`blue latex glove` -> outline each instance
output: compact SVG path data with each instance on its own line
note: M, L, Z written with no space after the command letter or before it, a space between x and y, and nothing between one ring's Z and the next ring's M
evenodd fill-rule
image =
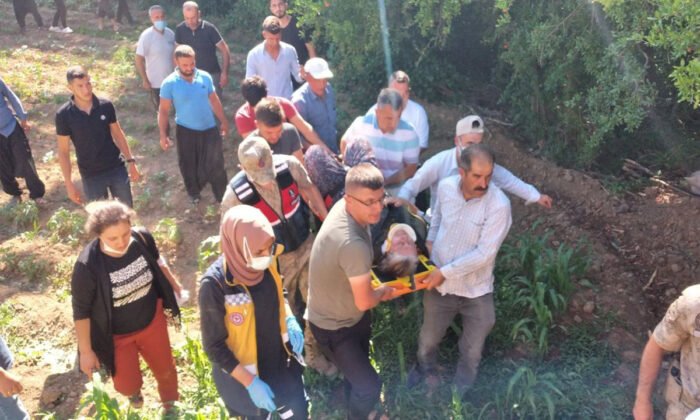
M274 394L270 387L256 375L254 379L246 388L253 403L259 408L272 412L276 411L276 406L273 400Z
M303 350L304 346L304 338L303 333L295 317L293 316L286 316L286 324L288 333L292 347L293 353L301 354Z

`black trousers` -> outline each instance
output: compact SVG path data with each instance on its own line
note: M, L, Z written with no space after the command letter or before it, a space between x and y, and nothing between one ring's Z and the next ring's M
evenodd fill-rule
M30 198L34 199L42 197L45 193L45 187L43 182L39 179L34 162L28 140L22 128L18 122L8 138L0 134L0 181L2 185L3 191L12 196L19 196L23 193L15 177L23 177L30 192Z
M179 167L188 195L193 199L199 199L201 191L207 183L211 184L213 194L217 201L221 202L228 182L228 178L224 166L222 139L217 127L202 131L189 129L178 124L176 128L177 150Z
M309 323L312 332L325 356L329 358L339 369L343 374L345 382L345 390L348 403L348 420L365 420L374 408L380 397L382 383L377 373L371 365L369 355L369 343L371 335L371 314L368 310L360 321L355 325L337 330L326 330Z
M118 0L118 3L116 19L118 23L122 23L122 17L126 17L127 21L130 25L133 25L134 21L130 13L128 4L126 0Z
M18 24L21 30L24 30L26 26L25 19L26 15L29 13L33 14L35 20L38 27L43 27L43 21L36 4L34 0L13 0L13 4L15 16Z
M64 0L54 0L55 5L56 7L56 11L53 18L52 26L57 27L60 19L61 27L68 27L66 22L67 18L67 11Z

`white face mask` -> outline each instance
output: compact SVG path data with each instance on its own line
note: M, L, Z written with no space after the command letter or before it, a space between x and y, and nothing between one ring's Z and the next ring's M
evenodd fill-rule
M252 269L258 271L264 271L269 268L272 261L273 256L272 255L257 257L253 257L246 238L245 236L243 239L244 256L247 262L247 266Z
M120 251L110 247L106 242L107 241L101 241L103 249L107 252L111 254L114 254L118 257L125 255L134 239L135 238L131 237L129 242L122 252Z

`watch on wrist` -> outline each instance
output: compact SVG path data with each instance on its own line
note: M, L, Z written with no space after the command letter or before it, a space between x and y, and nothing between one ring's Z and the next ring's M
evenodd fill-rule
M128 158L130 159L125 159L125 162L128 163L135 163L136 161L136 159L134 158Z

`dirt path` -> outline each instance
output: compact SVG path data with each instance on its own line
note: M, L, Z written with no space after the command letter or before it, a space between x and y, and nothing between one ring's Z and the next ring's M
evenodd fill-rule
M514 213L514 231L523 231L541 219L540 229L551 229L553 244L572 243L585 237L595 256L589 276L594 287L579 290L571 306L569 322L583 322L592 317L614 317L618 326L604 337L615 347L629 365L625 383L632 388L635 378L629 374L639 356L646 333L660 317L668 304L687 286L697 281L700 256L700 199L683 197L662 189L651 187L638 194L610 195L600 182L583 173L560 168L521 149L513 140L514 134L486 120L495 135L488 141L496 151L498 162L555 199L553 210L544 210L536 206L525 207L518 198L512 198ZM201 240L217 232L216 217L205 220L192 218L174 156L159 152L153 112L133 73L122 84L109 82L110 71L107 65L118 47L131 47L131 42L95 37L90 25L92 13L72 13L70 18L79 33L69 36L31 30L24 36L16 36L10 4L2 3L0 7L0 57L8 66L2 71L17 77L17 73L42 87L45 97L24 102L30 110L34 127L30 139L39 171L48 186L48 206L39 212L42 226L59 207L76 208L66 200L57 161L42 158L54 150L53 113L66 96L62 76L71 58L95 68L96 92L115 98L118 113L128 135L137 139L134 148L147 181L134 187L141 222L152 230L163 217L175 217L184 239L182 244L168 248L166 252L188 289L196 290L197 246ZM0 300L9 302L11 310L8 330L18 356L17 371L24 377L25 391L23 398L31 412L54 411L62 418L72 415L78 404L84 380L71 370L74 354L70 300L63 289L46 285L34 287L37 292L27 293L27 279L0 273ZM55 245L42 237L30 238L11 235L7 229L0 229L0 246L22 254L40 256L52 265L70 267L78 250L64 245ZM451 146L455 122L468 112L430 104L427 108L431 121L431 154ZM236 171L234 138L225 142L229 176ZM232 88L227 91L226 113L229 117L242 99ZM242 78L242 57L238 54L231 81ZM213 206L213 199L207 191L203 201ZM1 195L0 206L6 203L8 197ZM141 12L138 20L146 22Z

